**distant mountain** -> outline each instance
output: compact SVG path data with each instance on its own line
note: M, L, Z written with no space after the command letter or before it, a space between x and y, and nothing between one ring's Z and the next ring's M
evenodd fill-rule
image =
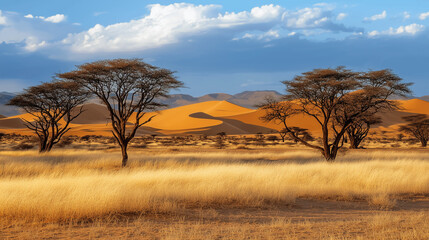
M20 113L17 107L9 106L5 105L15 96L15 94L7 92L0 92L0 115L8 116L12 116L20 114Z
M234 104L244 107L249 108L255 108L255 106L263 102L266 97L280 98L281 94L275 91L247 91L233 95L221 93L217 93L209 94L199 97L193 97L189 95L183 94L174 94L169 98L164 98L160 100L162 103L167 104L171 108L192 104L197 103L209 101L227 101Z
M424 96L417 98L425 101L428 101L429 103L429 95L426 95Z
M255 105L261 104L266 97L280 98L282 95L276 91L268 90L264 91L247 91L233 95L229 94L221 93L213 93L198 97L194 97L190 95L184 94L172 94L170 98L163 98L159 101L168 105L168 108L171 108L183 106L191 104L204 102L209 101L226 101L243 107L255 109ZM8 116L12 116L20 114L20 112L18 108L11 106L6 106L7 102L16 95L8 92L0 92L0 115ZM398 96L394 96L390 98L393 100L406 100L412 98L405 98ZM422 100L429 101L429 95L417 98ZM88 102L93 103L99 103L98 99L93 99Z
M202 96L198 97L194 97L190 95L184 94L172 94L170 98L164 98L160 99L161 102L168 105L168 108L172 108L197 103L209 101L225 101L248 108L255 108L255 105L262 103L266 97L270 96L276 98L280 97L282 95L275 91L247 91L233 95L222 93L217 93L209 94ZM10 99L12 99L15 95L14 93L4 92L0 92L0 115L8 116L12 116L20 114L20 112L18 108L11 106L6 106ZM91 103L98 103L99 101L95 99L88 101Z

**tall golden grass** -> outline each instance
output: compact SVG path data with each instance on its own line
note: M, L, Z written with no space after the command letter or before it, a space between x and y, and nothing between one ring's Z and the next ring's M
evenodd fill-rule
M173 212L180 208L196 206L200 207L217 205L252 206L260 206L268 203L285 204L293 204L296 198L304 197L315 198L366 199L375 206L393 207L395 196L403 194L429 194L429 157L426 153L406 152L382 152L350 153L334 163L325 163L317 153L306 151L297 151L282 153L235 154L231 153L175 153L153 154L132 159L128 168L122 169L118 167L119 153L61 151L39 156L34 152L0 152L0 216L8 218L58 220L93 218L105 215L122 213Z

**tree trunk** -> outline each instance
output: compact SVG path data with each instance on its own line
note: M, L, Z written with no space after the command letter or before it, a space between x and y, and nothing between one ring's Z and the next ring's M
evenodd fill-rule
M359 145L359 141L357 140L353 137L349 137L350 143L350 147L348 148L353 149L358 149Z
M280 134L280 135L282 142L286 142L285 141L286 134Z
M127 144L123 143L124 144L120 144L120 145L122 152L122 167L125 167L127 165L128 157L127 148Z
M331 148L323 149L322 154L327 162L334 162L337 156L338 150L339 152L340 147L336 147L334 146Z
M421 147L427 147L427 140L420 139L422 140L420 140L421 142Z
M42 138L39 138L39 153L41 153L46 152L47 140Z
M50 152L52 149L54 144L52 138L51 140L47 142L45 149L45 152Z

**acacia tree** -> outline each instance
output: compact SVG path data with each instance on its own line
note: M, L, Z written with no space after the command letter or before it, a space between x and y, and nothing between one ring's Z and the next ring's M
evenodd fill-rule
M83 86L99 98L106 107L110 115L113 135L120 146L122 151L122 166L125 167L128 160L127 148L129 143L134 137L138 129L143 125L149 122L155 115L148 118L144 118L146 112L155 110L165 105L155 100L160 97L168 97L168 92L172 89L181 87L183 83L177 80L172 71L165 69L156 67L146 63L139 59L115 59L98 61L77 66L77 70L60 74L57 77L77 83ZM129 126L130 121L134 122Z
M25 90L24 93L17 95L9 101L8 105L16 106L23 109L32 116L31 120L20 118L25 122L25 126L36 133L39 139L39 152L49 152L54 145L60 141L62 136L70 130L69 124L83 112L82 107L77 107L85 102L88 96L87 91L83 90L80 85L70 82L58 81L54 81L49 83L44 83L40 85L31 87Z
M348 138L350 142L350 149L358 149L363 140L366 138L370 130L371 126L377 124L381 123L381 118L373 115L368 115L370 116L363 117L353 122L346 131Z
M289 132L287 128L286 120L295 114L296 112L291 102L283 101L279 101L271 97L268 97L263 104L257 105L255 106L265 111L264 115L259 118L265 122L273 122L277 124L281 124L285 127L278 131L283 143L285 140L286 136Z
M375 109L368 109L366 112L355 118L346 130L346 134L350 142L350 149L358 149L361 143L367 136L369 132L372 125L378 124L382 122L380 117L376 116L376 112ZM359 102L356 96L347 96L349 97L348 101L344 101L348 104L342 104L344 105L342 109L335 112L335 124L340 126L344 125L347 120L349 114L360 110L363 107L359 104L367 104L365 101ZM392 108L397 108L397 106L393 101L389 106ZM353 94L359 94L358 92ZM379 111L383 111L380 108Z
M429 120L425 114L417 114L415 115L414 115L402 117L407 123L406 125L402 125L399 130L408 133L412 135L420 141L422 147L426 147L429 139Z
M334 69L316 69L312 71L303 73L290 81L284 81L288 94L285 99L294 103L294 114L298 113L307 115L313 118L321 128L322 135L321 140L321 146L311 143L302 137L297 135L293 128L284 120L285 129L291 137L309 147L319 150L327 161L334 161L340 148L344 145L344 136L349 127L365 114L377 112L395 108L396 106L395 102L387 99L393 95L404 95L410 93L409 84L401 83L401 79L389 70L372 71L364 73L356 72L351 71L343 67L338 67ZM351 104L355 104L357 107L348 108ZM340 121L336 121L339 116L343 119ZM356 105L357 101L361 104Z

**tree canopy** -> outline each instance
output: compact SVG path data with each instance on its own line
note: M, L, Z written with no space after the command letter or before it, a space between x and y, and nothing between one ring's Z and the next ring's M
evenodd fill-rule
M387 69L378 71L356 72L350 70L343 67L338 67L334 69L315 69L297 76L291 80L282 82L286 87L287 94L283 98L290 103L277 103L269 102L265 103L266 114L265 119L275 119L280 120L284 125L286 130L292 138L312 148L319 150L328 161L333 161L336 157L339 149L343 146L344 140L344 135L351 125L362 120L363 116L372 115L378 112L395 109L399 106L388 98L394 95L404 96L410 93L409 86L411 85L407 83L402 83L402 79ZM295 114L304 114L311 117L319 124L322 134L321 145L312 143L297 135L286 119ZM293 102L293 107L289 106Z
M63 135L70 130L69 124L82 113L82 108L77 107L84 103L88 96L88 92L78 84L72 82L58 81L53 82L45 83L25 89L24 93L18 95L11 99L8 104L20 107L33 116L32 120L22 119L27 127L36 133L40 141L40 152L50 151L54 145L58 143ZM64 120L63 124L60 120Z
M183 83L177 80L173 71L153 66L144 62L139 59L114 59L92 62L77 66L77 70L56 75L60 78L79 84L84 87L100 99L109 111L113 135L121 147L123 156L122 165L125 166L128 159L127 148L128 144L135 136L138 129L143 125L149 122L154 116L147 118L143 118L148 111L153 111L165 105L156 100L161 97L168 97L169 91L183 86ZM131 126L129 124L131 120L133 122Z

